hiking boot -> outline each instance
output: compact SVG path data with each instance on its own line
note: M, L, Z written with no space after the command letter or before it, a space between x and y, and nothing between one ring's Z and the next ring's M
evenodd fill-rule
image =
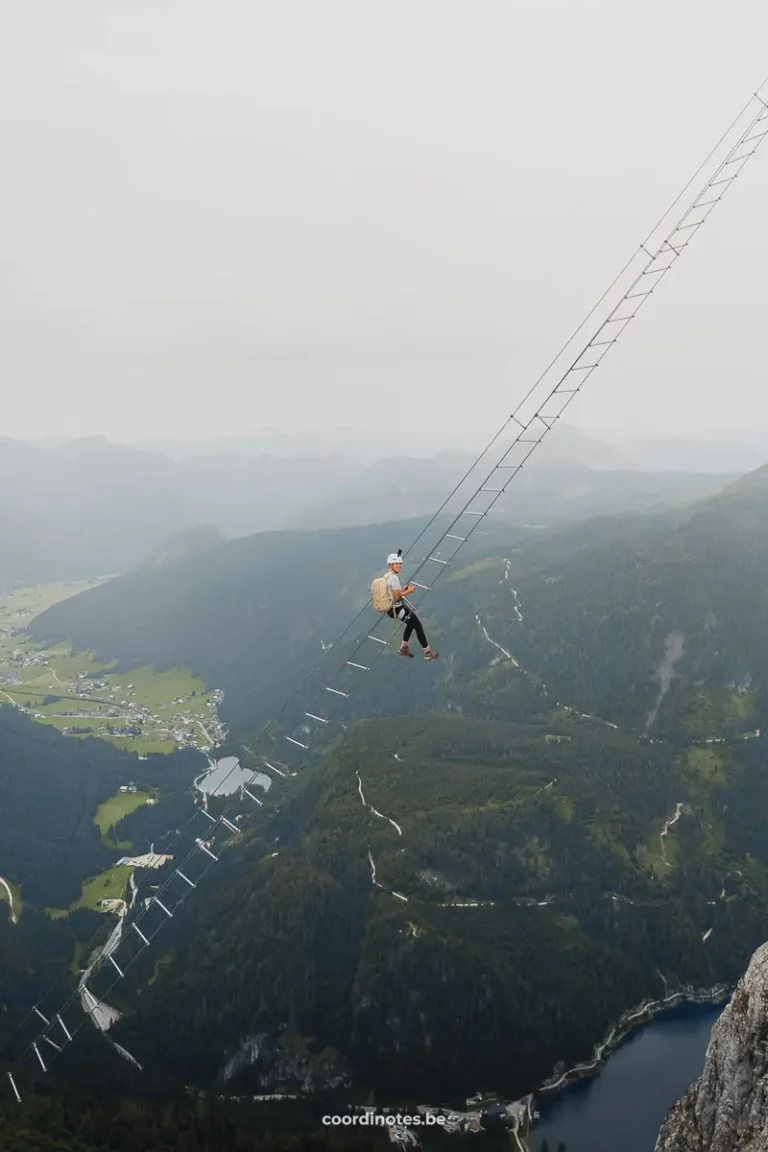
M438 659L439 654L428 647L424 651L424 659L427 660Z
M413 658L413 655L410 650L408 644L402 643L397 653L405 657Z

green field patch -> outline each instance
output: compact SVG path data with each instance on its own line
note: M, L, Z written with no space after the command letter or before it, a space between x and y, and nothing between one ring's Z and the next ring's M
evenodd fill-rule
M111 868L97 876L84 881L80 898L71 906L71 910L80 907L85 907L97 911L101 910L101 901L107 899L124 899L126 887L133 868L127 865L119 865Z
M99 711L102 706L89 701L70 698L55 701L57 702L49 704L38 703L35 708L44 715L57 715L69 712L84 713L87 718L92 713L97 714L92 718L103 719L110 719L119 724L119 717L113 716L109 717L105 711L102 715ZM76 721L78 717L73 715L72 720Z
M700 686L693 690L685 712L684 726L689 735L695 739L703 739L732 731L738 731L746 723L753 705L752 694L739 694L720 689L706 689Z
M66 731L68 736L107 739L115 746L141 756L172 753L180 744L214 744L217 715L204 681L181 665L161 672L149 665L137 666L126 672L116 672L117 660L105 665L97 663L92 652L73 653L68 641L49 646L34 641L22 631L11 637L10 631L24 628L37 612L100 581L23 588L0 600L0 670L11 676L16 683L0 682L0 704L14 704L24 708L32 719ZM34 657L45 659L48 663L22 664ZM78 698L75 692L82 692L87 698Z
M4 684L0 688L0 696L9 702L14 703L21 703L30 698L28 689L22 687L18 685Z
M568 823L572 822L575 806L573 798L569 796L555 794L551 796L550 803L564 821Z
M83 956L84 946L82 942L76 939L74 949L73 958L70 965L70 971L74 974L80 972L83 966Z
M32 665L15 670L21 682L28 685L40 684L45 685L49 684L53 687L54 683L50 669L40 665Z
M162 968L172 963L175 958L174 953L164 953L155 963L153 972L148 982L148 986L155 983L162 970Z
M160 754L170 754L178 747L173 739L154 739L150 737L129 737L104 734L102 738L117 747L139 755Z
M210 709L208 704L209 696L199 694L189 698L181 704L170 704L155 706L154 711L158 717L171 717L181 712L198 717L204 722L210 715Z
M58 920L66 918L69 914L69 910L46 907L44 910L45 915L52 919Z
M95 585L99 581L79 581L54 583L24 587L11 592L0 598L0 621L15 627L24 627L36 616L54 605Z
M469 579L485 571L500 568L501 564L498 558L491 556L477 561L449 575L446 579L446 583L455 583Z
M84 717L40 714L37 723L48 724L57 728L61 731L67 729L69 735L88 735L100 737L106 733L106 724L115 722L114 718L106 717L94 717L90 716ZM90 732L71 732L72 728L89 728Z
M93 819L101 833L103 842L106 846L127 850L133 847L132 841L117 842L109 838L108 834L111 827L116 827L120 821L146 803L151 799L151 794L147 792L119 792L100 805Z
M680 845L674 836L675 828L671 828L668 834L664 839L664 852L668 865L669 872L676 867L679 862Z
M135 668L125 673L111 673L108 678L109 682L122 688L125 698L143 704L153 711L172 704L178 699L189 696L194 692L198 695L178 706L180 708L192 704L195 699L205 696L206 687L203 681L186 668L177 667L161 672L148 665Z
M59 679L65 683L76 680L78 676L102 671L104 667L96 662L93 653L72 653L68 648L63 651L51 656L51 668L55 670Z
M685 766L687 775L699 782L714 783L725 783L725 762L722 754L711 748L692 748L687 751Z

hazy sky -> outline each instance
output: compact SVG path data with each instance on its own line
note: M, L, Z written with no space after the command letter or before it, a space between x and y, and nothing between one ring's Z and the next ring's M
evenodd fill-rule
M393 447L457 445L493 429L612 278L767 72L768 6L761 0L651 0L639 5L607 0L223 0L3 0L0 28L0 142L2 146L0 277L0 363L4 384L0 435L103 433L115 439L243 435L264 425L322 430L343 425L361 437L390 436ZM649 306L568 415L582 427L735 436L768 427L768 348L764 280L768 259L766 143Z

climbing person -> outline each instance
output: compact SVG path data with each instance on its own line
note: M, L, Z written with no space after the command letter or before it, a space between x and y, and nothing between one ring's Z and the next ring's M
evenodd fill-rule
M376 609L405 624L403 640L398 651L401 656L412 658L413 654L410 650L408 642L414 631L424 651L424 659L429 660L435 659L440 655L430 647L422 623L417 615L404 598L416 590L415 584L408 584L404 589L398 576L402 568L402 548L396 553L391 553L387 558L388 571L385 575L374 580L372 586L372 601Z

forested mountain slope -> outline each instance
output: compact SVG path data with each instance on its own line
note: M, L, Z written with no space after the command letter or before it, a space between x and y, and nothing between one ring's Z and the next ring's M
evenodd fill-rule
M110 920L79 903L84 881L107 872L126 849L107 842L94 819L100 806L131 781L159 791L159 802L145 806L119 824L120 833L138 853L148 850L153 839L159 844L167 828L192 810L188 784L204 764L202 757L185 750L169 756L154 756L143 762L102 740L65 737L52 727L36 724L7 705L0 706L0 873L14 899L12 910L5 886L0 893L0 1039L51 982L65 976L81 944L98 932L105 936L112 926Z
M537 543L529 541L519 546L510 573L523 619L510 616L492 573L479 574L474 592L478 604L483 604L494 637L542 680L557 698L648 735L702 738L765 727L768 683L768 602L765 597L765 577L768 570L768 469L763 468L739 481L716 498L674 518L593 524Z
M424 614L442 652L435 667L382 659L373 688L354 702L349 716L390 716L364 722L296 780L276 783L241 848L229 850L205 886L170 925L162 951L132 969L144 992L119 992L128 1011L115 1036L185 1081L269 1087L296 1081L321 1084L340 1075L393 1096L459 1093L481 1085L515 1093L534 1087L558 1061L582 1059L625 1008L685 982L706 985L737 977L768 919L768 853L763 816L768 807L765 738L753 736L765 708L767 620L764 470L692 510L653 518L605 519L548 536L491 526L432 595ZM238 696L239 732L274 709L330 636L366 598L371 574L381 569L382 529L261 535L109 584L55 607L35 622L43 636L71 636L104 657L188 663L205 677L228 675ZM416 531L413 524L388 527L385 549Z
M112 864L119 851L106 846L93 818L100 804L115 794L120 785L136 782L170 796L187 789L195 773L205 766L205 759L191 750L180 750L168 756L152 756L140 763L135 756L99 739L67 737L51 726L36 724L5 704L0 707L0 874L21 888L25 906L67 908L79 896L82 879L99 873ZM150 829L157 822L146 813Z
M672 514L596 519L574 528L545 534L489 522L425 601L423 612L445 661L432 674L428 691L417 677L415 692L386 688L367 695L362 713L410 710L462 702L453 690L461 675L486 666L493 641L513 656L554 699L649 735L704 739L723 730L745 732L768 724L768 613L763 589L768 562L765 503L768 470L762 468L729 488L720 496ZM71 638L77 647L125 664L186 665L226 693L223 714L237 736L270 716L366 600L371 577L380 570L388 549L413 539L424 522L415 522L322 532L265 534L230 542L192 558L121 578L54 606L32 622L32 633L48 641ZM404 670L385 663L390 686ZM438 539L433 528L425 541Z
M306 774L272 789L244 848L228 851L212 879L169 928L161 966L148 953L135 978L152 983L139 995L125 995L129 1016L119 1025L128 1046L188 1081L273 1086L296 1077L318 1084L338 1074L392 1095L461 1092L479 1084L513 1092L531 1089L558 1061L582 1059L623 1009L685 982L706 985L734 979L763 937L768 913L768 849L761 816L768 808L765 737L747 738L761 717L765 692L765 476L762 471L683 515L593 522L574 532L518 534L515 550L485 536L439 586L428 614L444 658L434 669L382 660L375 693L356 705L358 715L448 709L454 715L416 714L364 722ZM197 668L212 637L236 644L241 675L274 701L330 622L328 591L339 623L367 594L368 576L380 567L381 530L260 536L87 593L40 617L41 630L69 626L81 643L105 641L137 661L149 658L148 644L198 644L184 661ZM269 612L259 608L254 591L269 590Z
M248 846L229 850L212 879L172 924L159 952L137 967L140 988L125 1000L136 1013L118 1026L128 1047L188 1082L227 1084L237 1091L268 1090L298 1081L319 1085L344 1075L358 1088L375 1087L381 1097L442 1099L481 1087L513 1094L533 1089L559 1061L583 1058L626 1008L687 982L707 986L736 977L763 934L768 910L768 845L759 837L755 813L763 812L768 795L764 774L751 768L742 742L717 753L647 744L587 721L551 716L525 726L458 717L425 716L363 723L309 775L270 792L271 803L257 819Z
M77 596L34 619L29 630L34 636L48 640L71 637L78 648L95 651L100 661L118 660L123 667L150 662L160 669L182 664L195 670L208 685L226 692L221 714L237 736L270 716L355 615L368 602L371 579L385 569L388 552L413 540L425 522L412 521L380 526L301 533L266 533L230 542L186 560L119 578L94 590L96 596ZM481 540L493 542L508 537L510 530L496 523Z

